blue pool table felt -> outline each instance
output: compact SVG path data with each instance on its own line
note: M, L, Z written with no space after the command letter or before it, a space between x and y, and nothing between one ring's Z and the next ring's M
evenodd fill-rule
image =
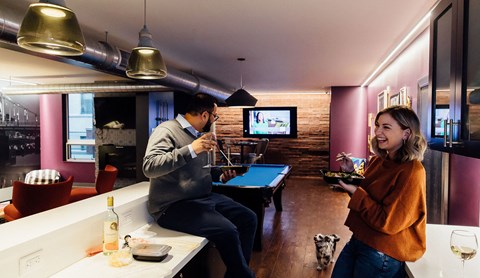
M271 183L278 178L283 179L284 175L288 173L288 171L284 171L291 166L280 164L251 164L249 170L249 171L242 176L238 176L232 179L226 183L220 185L226 186L237 186L260 187L265 187L274 186L276 185ZM217 182L216 185L219 185Z

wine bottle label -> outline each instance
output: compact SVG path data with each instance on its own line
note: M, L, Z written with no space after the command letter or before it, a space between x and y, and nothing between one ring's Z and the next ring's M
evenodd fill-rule
M104 228L103 249L105 250L109 250L114 251L119 249L118 242L118 223L114 221L105 221L104 224Z

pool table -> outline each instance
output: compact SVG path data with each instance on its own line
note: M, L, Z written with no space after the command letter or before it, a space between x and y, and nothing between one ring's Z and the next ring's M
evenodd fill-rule
M220 183L213 183L212 191L224 194L253 210L257 216L258 222L254 245L254 250L260 251L262 247L263 224L265 208L269 206L273 197L274 205L277 211L282 211L281 195L284 187L286 186L285 181L291 170L291 166L282 164L250 164L249 171L242 176L237 176L224 184Z

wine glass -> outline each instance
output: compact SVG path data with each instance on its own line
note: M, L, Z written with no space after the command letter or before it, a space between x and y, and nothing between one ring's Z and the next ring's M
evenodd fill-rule
M213 154L214 150L213 148L207 151L207 164L202 167L204 168L209 168L213 167Z
M455 256L461 259L462 263L462 278L464 275L464 268L465 260L468 260L474 258L477 252L478 246L476 235L472 232L464 230L453 230L451 234L450 241L450 245L451 249Z
M205 168L209 168L213 167L213 162L212 164L213 157L212 159L213 153L212 155L213 151L212 149L208 151L207 152L207 164L203 167Z
M207 165L203 166L203 168L210 168L214 166L215 162L214 154L215 152L215 148L213 148L207 151ZM216 139L216 132L215 123L213 123L211 127L211 129L210 133L211 137L210 140L215 141ZM214 145L216 145L215 143Z

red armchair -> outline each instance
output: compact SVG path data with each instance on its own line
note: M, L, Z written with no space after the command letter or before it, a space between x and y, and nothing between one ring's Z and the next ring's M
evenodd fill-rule
M107 164L104 170L99 170L96 181L95 187L79 187L71 189L70 199L70 203L82 200L87 198L101 194L112 191L115 183L118 170L116 167Z
M14 181L13 186L12 199L12 203L8 205L4 208L5 220L7 221L11 221L57 207L68 204L73 183L73 178L71 175L66 181L50 184L29 184L19 181Z

